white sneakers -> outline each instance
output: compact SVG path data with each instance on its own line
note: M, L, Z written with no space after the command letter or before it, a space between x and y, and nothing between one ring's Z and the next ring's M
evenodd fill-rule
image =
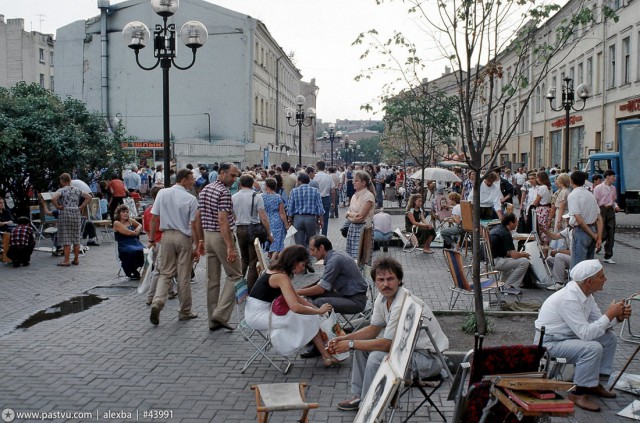
M611 258L605 258L604 257L603 262L611 264L616 264L616 262Z
M553 285L547 286L546 289L552 291L557 291L563 288L564 286L565 285L560 283L556 283Z

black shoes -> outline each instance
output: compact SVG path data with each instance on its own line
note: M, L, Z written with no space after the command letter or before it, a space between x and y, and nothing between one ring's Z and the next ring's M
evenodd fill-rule
M305 358L311 358L318 357L321 355L319 351L316 347L316 346L312 344L307 350L300 354L300 357Z

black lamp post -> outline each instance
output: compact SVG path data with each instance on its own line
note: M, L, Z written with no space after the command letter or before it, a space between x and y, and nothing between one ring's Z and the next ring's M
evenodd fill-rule
M555 87L550 88L546 96L549 101L551 109L555 111L565 110L565 124L564 143L563 147L564 153L564 158L563 163L565 169L570 169L569 164L569 140L570 118L570 110L579 111L584 109L586 105L586 101L590 96L590 90L587 84L583 83L578 86L576 91L574 94L573 79L566 77L564 81L562 88L561 106L555 109L553 105L555 97ZM582 107L578 108L575 107L575 93L582 101Z
M333 150L334 152L333 144L336 139L339 141L342 139L342 131L335 131L335 124L332 123L328 125L328 132L326 131L323 132L323 137L326 142L330 142L331 156L331 167L334 164L333 159Z
M297 109L287 108L286 111L286 115L288 124L293 127L298 126L299 132L298 156L299 160L298 165L302 167L302 126L306 127L311 126L316 116L316 112L314 108L310 107L308 108L306 116L303 108L306 100L304 96L298 95L296 98ZM296 119L294 123L290 122L292 118Z
M164 176L165 184L169 185L170 177L170 151L169 92L169 70L172 65L178 69L183 70L191 68L195 62L197 49L204 45L208 37L207 29L203 24L197 21L186 22L181 28L180 37L185 46L192 49L192 61L188 66L182 67L176 64L174 60L176 56L176 34L175 23L167 24L168 17L174 15L179 5L179 0L151 0L151 5L155 13L163 18L163 25L156 24L154 32L154 56L157 60L152 67L144 67L139 60L139 51L145 47L150 37L149 29L144 23L137 21L130 22L123 28L123 36L128 47L134 50L137 64L141 69L150 71L160 66L163 72L163 126Z

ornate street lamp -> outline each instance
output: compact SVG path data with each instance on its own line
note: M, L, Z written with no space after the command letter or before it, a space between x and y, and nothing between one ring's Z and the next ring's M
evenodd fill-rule
M330 142L331 154L331 166L333 166L333 149L334 151L333 145L335 138L339 141L341 140L342 136L342 132L340 131L335 132L335 124L332 123L328 125L328 132L326 131L323 132L323 137L325 141L326 142Z
M287 108L286 111L286 115L288 124L293 127L298 126L299 130L298 156L299 160L298 166L302 166L302 126L306 127L311 126L315 119L316 115L315 109L311 107L308 108L306 116L303 108L306 100L304 96L298 95L296 98L297 109ZM295 119L294 123L290 122L293 117Z
M576 92L578 96L582 101L582 107L578 108L575 107L575 97L573 85L573 79L566 77L562 88L561 105L557 109L553 106L555 98L555 87L550 88L546 96L549 101L552 110L557 111L565 110L565 124L564 143L563 147L564 153L564 168L569 170L569 140L570 118L570 110L579 111L584 109L586 105L586 101L590 96L590 90L588 85L584 83L578 86Z
M150 31L144 23L138 21L134 21L127 24L122 31L125 42L135 52L136 62L141 69L149 71L161 66L163 73L163 102L164 180L168 187L170 179L170 151L169 74L169 70L172 65L178 69L183 70L191 68L195 62L197 49L203 46L207 40L208 34L206 27L198 21L188 21L180 29L180 37L185 46L192 50L192 61L188 66L182 67L175 63L176 51L176 34L175 23L168 24L167 19L177 11L179 4L179 0L151 0L151 6L156 14L163 18L163 25L156 24L154 32L154 56L157 60L152 67L144 67L139 60L139 51L145 47L150 37Z

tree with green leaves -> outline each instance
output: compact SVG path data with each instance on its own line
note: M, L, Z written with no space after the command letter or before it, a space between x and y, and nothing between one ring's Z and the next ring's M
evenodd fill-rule
M430 167L443 148L447 153L453 142L453 138L458 132L457 128L458 122L455 98L448 96L434 84L420 83L419 85L406 90L397 95L383 98L384 120L387 124L386 133L386 144L391 151L398 150L398 146L404 146L403 156L412 156L417 164L422 168ZM421 179L421 186L424 187L424 173Z
M617 19L615 13L604 4L600 10L585 0L573 0L563 8L558 4L519 0L460 1L438 0L432 3L419 0L386 0L408 5L408 12L427 35L432 45L430 52L437 49L437 59L446 60L453 71L455 85L451 91L456 96L459 137L465 147L464 161L478 176L475 181L473 203L477 205L480 201L480 185L484 180L483 172L493 168L503 150L514 135L537 86L542 85L550 71L571 53L569 49L590 33L592 26L607 19ZM390 84L404 84L404 89L417 86L424 71L427 57L422 57L423 50L411 42L399 31L383 42L375 29L359 36L354 44L363 44L366 38L369 42L363 58L374 52L379 53L384 61L368 68L355 78L370 77L373 72L395 73L396 77ZM483 302L480 280L480 254L473 254L472 268L475 296L474 300L479 332L485 333ZM480 209L474 206L473 219L473 251L480 251ZM375 0L378 5L385 0ZM435 59L433 53L428 59ZM389 91L386 85L382 91Z
M61 100L53 93L35 84L21 82L10 88L0 88L0 177L0 191L4 196L7 192L12 196L17 214L26 215L29 210L30 201L37 193L57 189L59 175L66 172L77 178L90 182L102 172L111 173L127 162L127 155L120 145L126 140L124 127L119 126L115 133L108 133L104 120L99 114L88 111L85 104L80 101L71 99Z

